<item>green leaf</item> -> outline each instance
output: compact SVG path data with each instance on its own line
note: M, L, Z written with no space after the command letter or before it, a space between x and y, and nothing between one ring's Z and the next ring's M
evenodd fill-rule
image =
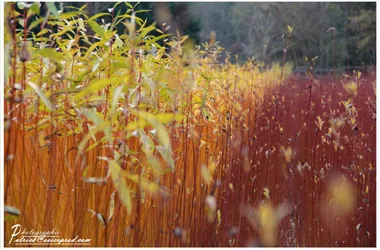
M30 11L36 14L37 15L41 14L40 13L40 7L38 2L36 2L32 4L29 11Z
M121 69L125 68L123 69L128 69L130 66L131 65L126 62L118 61L113 61L111 64L111 70L120 69L121 67Z
M80 12L79 11L75 11L73 12L69 12L61 13L59 17L61 20L65 19L69 19L77 16Z
M143 13L150 12L153 10L139 10L135 11L135 13Z
M87 20L87 22L96 34L97 34L102 38L106 40L106 37L105 32L98 23L92 20Z
M17 6L20 10L23 10L25 6L25 3L23 2L19 2L18 1Z
M31 30L36 27L44 21L44 18L40 18L32 22L28 28L28 30Z
M87 6L87 4L83 5L79 10L79 12L82 12Z
M52 32L50 30L45 28L46 29L42 29L39 33L38 32L36 36L39 37L49 32Z
M114 186L118 193L120 199L123 205L126 207L129 216L132 212L132 202L130 192L127 185L123 175L123 171L119 164L113 160L112 160L110 161L109 162L109 169L112 181L113 181Z
M57 9L55 5L55 2L46 2L46 5L50 11L54 16L58 18L59 16Z
M51 111L55 111L56 109L53 105L45 95L41 89L38 86L31 82L27 81L28 85L31 86L33 90L34 90L44 103L50 112Z
M146 42L147 46L148 45L152 44L166 37L170 36L170 34L162 34L164 35L156 36Z
M144 28L140 29L139 31L140 33L137 39L137 43L141 42L146 36L148 33L156 29L154 25L151 25L151 26Z
M20 26L24 27L24 19L20 18L19 20L18 18L18 22Z
M130 3L126 2L124 3L126 4L128 8L133 9L133 7ZM116 6L116 5L115 4L115 6Z
M104 16L111 16L111 14L107 13L99 13L95 15L90 18L89 20L93 21L98 18Z

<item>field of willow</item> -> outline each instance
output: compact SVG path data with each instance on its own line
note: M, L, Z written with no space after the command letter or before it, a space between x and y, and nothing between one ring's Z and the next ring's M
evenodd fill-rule
M318 62L317 56L304 59L309 71L306 76L295 76L286 62L286 50L291 44L292 27L288 26L284 34L284 60L269 69L253 58L244 63L236 63L228 57L222 62L218 59L223 50L214 40L196 46L187 36L169 35L153 25L147 25L130 3L117 3L129 6L127 13L99 13L92 17L85 14L85 8L67 8L62 13L52 4L48 4L49 10L45 17L37 19L32 17L40 12L38 4L22 4L6 3L4 12L8 21L5 25L4 146L4 246L20 246L11 240L14 224L20 224L23 229L39 231L59 230L59 238L75 238L90 239L92 247L169 246L177 247L280 246L376 246L376 71L340 73L334 72L325 76L314 75L314 69ZM107 16L112 19L111 24L98 21ZM126 28L122 31L114 29L120 23ZM38 33L32 32L34 27L41 27ZM38 246L32 242L22 246ZM80 246L74 243L65 246ZM162 35L151 35L152 31Z

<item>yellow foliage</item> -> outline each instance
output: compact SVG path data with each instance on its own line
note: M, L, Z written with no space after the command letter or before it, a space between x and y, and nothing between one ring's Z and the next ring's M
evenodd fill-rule
M282 145L280 148L285 158L286 162L290 163L293 157L293 152L291 147L290 146L285 149L284 145L283 147Z
M346 91L350 96L355 97L357 94L357 84L355 82L351 81L351 82L344 84L344 86L343 86Z

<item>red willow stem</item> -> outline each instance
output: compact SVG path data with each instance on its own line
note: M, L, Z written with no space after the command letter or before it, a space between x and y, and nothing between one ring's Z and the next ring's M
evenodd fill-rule
M25 107L24 92L26 84L26 76L27 72L26 67L26 61L31 58L25 58L26 60L22 60L23 65L22 70L22 96L23 98L21 108L22 131L22 152L24 152L25 152ZM23 14L24 20L24 33L22 50L26 50L21 52L29 53L27 50L28 48L26 44L27 40L27 36L28 32L27 25L28 18L27 14L27 10L28 9L24 8L24 16ZM25 167L25 154L23 153L22 156L22 165L24 169Z
M129 75L130 75L130 85L133 85L134 80L135 76L135 68L134 70L135 64L135 53L136 55L135 48L135 34L129 34L133 36L133 40L131 42L131 67ZM128 98L125 98L125 111L124 109L125 114L124 127L126 127L128 122L127 110L128 108ZM124 142L127 143L127 133L125 133L125 135ZM126 163L124 160L123 165L123 167L121 168L125 169L126 167ZM133 25L135 25L134 23ZM133 32L135 32L134 30Z
M11 94L11 98L9 110L10 114L10 126L8 130L8 140L4 157L5 158L4 165L8 165L7 178L4 180L6 181L4 191L4 201L6 205L8 198L8 192L10 187L9 182L11 178L12 174L10 170L14 169L15 160L13 160L9 163L8 157L11 152L11 141L12 131L13 125L12 127L13 117L13 104L15 96L15 92L13 88L16 81L16 75L17 53L16 30L16 23L17 25L15 14L14 16L15 10L15 2L12 5L12 17L13 25L12 30L13 34L13 55L12 70L13 75L10 82ZM15 152L17 147L18 142L17 138L19 133L15 133L14 147L12 152Z
M306 139L304 150L304 162L306 162L307 156L308 137L309 125L309 118L311 111L311 97L312 89L313 75L310 78L310 84L308 88L309 89L308 104L308 108L306 120L306 128L305 137L306 135L305 141Z
M11 139L10 141L11 132L13 117L13 104L15 96L15 92L13 88L16 81L16 72L17 56L17 52L16 31L16 23L17 25L16 19L14 15L15 11L15 4L12 4L12 17L13 25L12 29L13 41L13 54L12 71L13 75L11 78L10 84L11 92L11 100L9 105L10 119L11 125L9 129L8 136L8 141L5 153L5 159L10 153L10 145ZM5 163L9 162L6 159ZM16 139L16 143L17 145L17 141ZM5 197L7 197L6 194Z
M107 84L106 89L106 100L105 111L104 118L105 120L107 116L108 106L109 91L109 87ZM111 60L109 60L108 63L107 79L110 79L111 73ZM114 42L113 41L111 37L110 44L110 51L108 57L111 57L113 52L112 47ZM111 23L115 22L114 21L114 7L112 10L112 19Z

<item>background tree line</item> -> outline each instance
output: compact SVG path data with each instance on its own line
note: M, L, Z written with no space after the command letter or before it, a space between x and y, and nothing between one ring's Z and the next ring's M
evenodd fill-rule
M238 55L239 59L243 61L253 56L267 64L282 60L284 45L282 35L287 29L287 25L294 26L292 34L292 42L287 54L287 61L293 63L294 67L306 66L305 57L318 57L317 66L323 68L329 68L333 67L332 44L332 34L326 31L332 27L336 29L335 48L336 67L340 68L348 66L367 66L376 64L376 2L358 2L336 3L320 2L316 3L304 2L279 3L229 2L192 2L188 3L182 2L171 3L165 2L142 2L138 4L130 2L138 10L151 10L137 14L143 19L147 19L148 23L156 22L158 26L175 35L178 30L181 35L187 34L197 44L208 41L212 32L216 32L216 41L232 55ZM62 2L56 3L57 7L73 6L80 7L87 3L86 10L89 16L102 12L106 12L115 5L115 2ZM125 13L128 7L120 3L114 13ZM124 29L121 23L117 29ZM107 17L103 17L108 23Z
M231 52L238 54L242 59L253 55L259 59L267 63L281 60L284 46L282 35L287 30L287 25L294 26L292 34L292 43L287 56L288 61L293 62L294 66L305 66L305 56L310 57L319 56L317 66L327 68L332 67L332 34L326 31L333 26L336 30L335 40L336 44L336 67L349 66L376 65L376 3L329 3L325 2L313 3L307 2L275 3L192 3L190 7L190 13L201 20L202 26L200 33L201 40L205 40L212 29L216 32L218 41Z

